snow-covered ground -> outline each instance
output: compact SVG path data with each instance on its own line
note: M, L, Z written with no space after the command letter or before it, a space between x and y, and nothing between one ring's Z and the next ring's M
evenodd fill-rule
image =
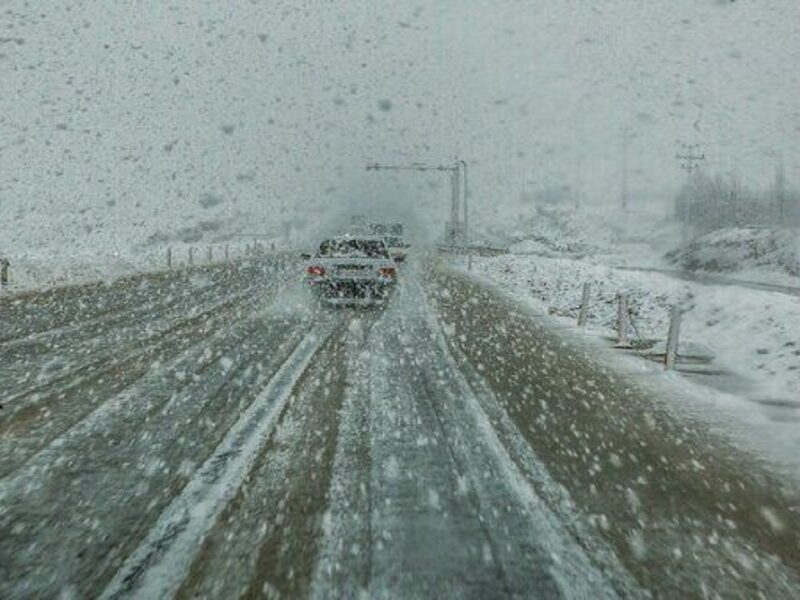
M670 262L685 269L727 273L735 273L737 277L762 281L779 281L791 285L797 285L800 280L800 240L795 229L743 228L727 228L711 232L697 237L687 244L668 253L667 257Z
M160 252L144 251L139 253L110 251L98 254L82 253L73 253L66 257L60 255L53 249L44 248L39 251L31 251L9 256L10 267L9 285L0 292L9 293L67 285L80 284L95 281L110 281L129 274L145 271L151 272L160 270L166 267L166 254Z
M226 245L229 260L237 260L245 257L251 252L252 242L220 243L214 244L177 242L156 246L110 249L94 252L87 250L62 253L53 248L46 247L9 256L9 284L0 290L0 295L70 285L77 285L96 281L111 282L121 277L139 273L151 273L168 269L167 258L170 251L173 268L188 266L191 248L193 265L203 265L225 261ZM281 240L258 241L261 250L268 251L286 248Z
M681 339L703 344L714 351L716 363L726 369L744 376L754 383L752 393L760 398L794 399L800 389L800 340L796 337L800 320L800 297L734 286L710 285L681 281L666 274L620 270L591 260L508 254L492 258L473 259L473 273L534 301L543 311L568 323L576 323L584 281L591 283L592 289L588 319L588 329L600 335L614 336L617 311L616 295L623 290L632 300L632 320L636 334L652 339L666 338L671 304L679 304L685 308Z
M725 283L724 277L690 282L668 272L650 271L645 269L679 269L663 257L675 244L676 230L668 221L655 221L650 230L617 221L617 231L607 225L610 216L583 214L565 218L563 212L554 218L540 214L534 223L521 223L519 231L514 232L509 254L493 257L472 257L470 275L491 283L575 332L584 282L592 284L586 336L598 340L615 337L618 292L627 292L630 299L634 339L656 340L654 351L663 346L667 335L672 304L682 307L681 347L684 352L707 351L714 359L705 369L709 374L675 373L663 376L664 383L691 391L688 395L708 401L712 418L733 416L733 426L770 446L771 457L795 470L800 464L790 458L800 439L800 336L800 295ZM778 271L768 264L727 275L733 278L800 287L800 279ZM661 367L643 354L640 361L643 371L657 374ZM469 262L461 257L459 266L467 271ZM626 233L641 230L641 235Z

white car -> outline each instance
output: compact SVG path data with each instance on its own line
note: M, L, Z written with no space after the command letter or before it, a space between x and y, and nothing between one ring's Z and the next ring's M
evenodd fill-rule
M367 305L382 304L388 297L390 291L397 281L397 265L391 256L383 238L375 236L341 236L322 241L314 256L304 256L308 259L304 275L306 283L316 291L322 301L328 304L349 305Z

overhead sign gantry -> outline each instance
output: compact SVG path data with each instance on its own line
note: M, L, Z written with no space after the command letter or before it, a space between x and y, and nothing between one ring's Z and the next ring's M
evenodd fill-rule
M375 163L367 165L367 170L422 171L434 171L446 173L451 177L451 202L450 219L445 225L444 239L447 244L454 246L465 244L468 238L467 191L467 163L462 160L457 160L452 166L442 165L428 165L420 163L413 163L409 165L386 165ZM462 195L463 197L463 220L461 216Z

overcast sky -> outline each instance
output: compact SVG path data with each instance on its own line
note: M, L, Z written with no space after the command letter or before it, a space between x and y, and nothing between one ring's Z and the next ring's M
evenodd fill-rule
M710 169L738 170L751 185L767 185L778 156L783 155L791 179L800 176L794 141L799 133L800 2L793 0L671 0L667 2L632 0L578 0L262 1L143 0L139 1L5 2L0 21L0 217L15 224L3 241L7 245L141 239L155 233L232 215L256 229L292 218L314 229L325 211L340 214L370 206L396 214L415 213L417 221L436 225L446 217L448 195L444 178L365 173L366 162L450 162L458 155L469 161L476 222L499 222L515 213L523 180L532 189L580 181L587 201L614 202L619 192L622 129L631 128L631 183L640 202L675 189L681 175L675 156L679 141L701 144Z

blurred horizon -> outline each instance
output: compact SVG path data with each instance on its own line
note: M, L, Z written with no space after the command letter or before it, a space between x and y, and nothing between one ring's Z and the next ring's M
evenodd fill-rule
M0 62L6 92L0 100L0 217L7 226L0 253L36 248L142 244L209 221L234 230L284 231L288 222L300 235L313 236L354 210L406 216L426 235L437 234L447 216L449 193L446 179L437 175L366 173L367 162L447 164L459 157L469 161L473 226L486 227L512 223L527 209L519 194L567 187L580 193L582 205L610 209L619 203L624 131L628 133L629 188L637 206L662 203L677 192L685 176L675 155L695 143L709 173L736 174L753 189L769 188L777 163L783 162L789 187L800 181L800 161L790 141L800 128L797 36L800 4L791 0L762 3L683 0L649 5L632 0L544 3L479 0L468 4L447 0L378 6L372 2L275 1L270 4L142 1L134 4L80 2L33 7L21 0L6 3Z

